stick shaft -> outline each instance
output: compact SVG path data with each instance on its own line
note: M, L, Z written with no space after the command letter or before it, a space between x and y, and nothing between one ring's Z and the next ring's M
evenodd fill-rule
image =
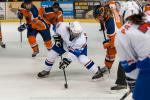
M21 46L22 48L22 43L23 41L22 36L22 32L20 32L20 40ZM22 22L20 18L20 27L22 24Z
M128 91L128 92L124 94L120 100L125 100L125 98L129 96L131 92L131 90Z

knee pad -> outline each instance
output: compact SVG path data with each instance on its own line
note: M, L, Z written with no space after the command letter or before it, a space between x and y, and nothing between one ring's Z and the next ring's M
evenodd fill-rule
M53 50L50 50L48 53L46 61L48 61L52 63L54 63L55 59L60 55Z
M82 55L80 56L79 57L79 62L82 64L84 64L84 66L90 61L87 56L83 55Z

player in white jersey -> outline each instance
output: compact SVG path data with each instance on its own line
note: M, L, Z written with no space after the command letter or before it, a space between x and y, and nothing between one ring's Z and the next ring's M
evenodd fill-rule
M137 13L141 12L141 9L138 5L134 0L128 0L128 1L124 3L121 10L122 12L123 19L123 23L127 22L126 21L126 18L134 14L139 14Z
M133 99L136 100L150 100L149 92L150 88L150 10L143 13L135 14L127 18L128 22L124 25L120 31L116 36L116 43L115 41L117 51L119 56L119 58L124 70L125 71L128 78L127 79L129 80L127 80L131 88L132 90L133 88ZM133 79L136 79L136 83L132 82L135 80ZM135 88L134 86L135 83ZM133 75L134 74L136 75Z
M44 77L48 75L51 70L52 67L55 61L58 57L62 55L66 52L68 55L68 57L67 58L63 58L63 60L60 65L60 69L63 66L67 67L72 61L77 60L82 64L90 71L94 73L94 77L93 75L92 79L97 79L102 77L103 75L99 66L98 66L91 60L87 57L87 38L86 34L83 30L81 26L78 22L71 22L69 25L63 22L58 22L56 26L56 34L58 34L54 36L55 44L52 49L52 50L49 51L47 58L45 62L45 66L43 71L38 74L38 77Z

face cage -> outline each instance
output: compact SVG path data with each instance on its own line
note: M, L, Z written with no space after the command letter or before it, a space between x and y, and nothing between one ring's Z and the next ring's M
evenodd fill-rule
M71 29L70 30L70 35L74 37L78 37L81 33L73 33Z

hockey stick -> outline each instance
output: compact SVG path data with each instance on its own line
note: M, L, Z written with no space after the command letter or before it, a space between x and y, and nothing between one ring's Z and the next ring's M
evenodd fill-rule
M132 91L130 90L124 94L120 100L125 100L125 98L129 96Z
M23 43L22 38L22 32L20 32L20 39L21 49L22 47L22 41ZM22 20L20 18L20 27L22 24Z
M107 38L106 40L106 35L105 31L104 26L102 27L104 39L106 42ZM107 50L109 58L110 58L109 51L107 47ZM109 70L109 75L110 73L110 68Z
M65 68L64 66L63 70L65 81L65 82L64 86L67 90L68 86L66 74ZM62 55L61 54L61 63L63 59Z

